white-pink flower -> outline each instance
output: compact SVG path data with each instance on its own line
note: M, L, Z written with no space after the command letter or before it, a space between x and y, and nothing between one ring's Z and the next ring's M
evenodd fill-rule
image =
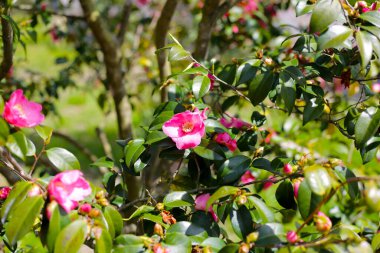
M40 104L33 102L28 101L24 95L22 90L18 89L12 93L9 100L5 104L4 110L3 117L7 122L17 127L22 127L20 128L29 127L33 127L39 125L44 119L44 115L41 113L42 107Z
M91 188L88 182L83 178L83 174L78 170L68 170L70 171L65 171L58 174L51 180L48 186L48 191L51 201L55 200L67 213L74 209L78 206L78 201L82 201L86 197L91 194Z
M206 206L208 199L209 201L210 195L209 193L205 193L207 194L202 194L197 196L195 200L195 209L197 210L206 211ZM218 220L218 218L214 211L213 210L211 205L208 210L212 216L215 222L219 221Z
M162 129L164 133L168 136L175 142L178 149L184 149L193 148L197 146L201 143L201 139L205 133L205 126L204 121L207 117L205 115L207 108L201 112L197 109L193 112L187 111L180 113L174 115L171 119L164 123Z

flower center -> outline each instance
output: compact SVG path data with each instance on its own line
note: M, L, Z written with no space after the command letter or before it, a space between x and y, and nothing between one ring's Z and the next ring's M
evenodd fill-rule
M19 117L24 117L24 119L26 115L25 114L24 110L20 104L17 104L13 106L13 110L14 109L19 113Z
M191 122L187 122L183 124L182 127L182 131L186 133L188 133L192 131L194 127L194 124Z

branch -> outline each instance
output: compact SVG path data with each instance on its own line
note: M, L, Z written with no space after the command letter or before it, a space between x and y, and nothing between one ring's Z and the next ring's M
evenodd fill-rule
M13 5L12 8L18 10L18 11L27 12L33 14L46 13L55 16L59 16L69 18L69 19L84 20L84 17L82 16L66 14L66 13L57 12L53 10L43 10L43 11L30 5L30 6L23 5L17 6L19 5Z
M202 18L199 24L198 30L198 34L197 39L195 45L194 58L199 60L203 60L207 57L209 42L211 38L212 30L215 25L217 20L223 16L230 8L242 0L227 0L220 4L220 0L206 0L204 6L202 10Z
M132 7L132 5L131 0L126 0L123 7L121 20L119 30L117 36L117 40L119 45L121 45L123 44L129 21L130 14Z
M166 38L169 28L170 23L175 11L178 1L176 0L167 0L162 10L159 18L154 32L155 40L155 45L157 50L164 47L166 43ZM169 72L168 67L166 63L166 50L162 50L157 52L157 58L159 70L160 80L162 84L165 80L166 76L168 76ZM161 102L164 102L166 99L166 90L164 87L161 91Z
M15 174L21 179L27 181L31 181L33 180L32 177L31 177L27 175L22 167L17 161L10 153L5 147L1 147L0 145L0 161Z
M1 19L2 31L3 53L3 59L1 64L0 75L0 81L6 76L13 64L13 32L12 27L9 20L6 19L2 17ZM2 14L10 16L9 15L10 9L7 6Z
M97 127L96 130L96 132L102 145L105 155L110 158L113 159L112 149L107 137L103 130L99 127Z

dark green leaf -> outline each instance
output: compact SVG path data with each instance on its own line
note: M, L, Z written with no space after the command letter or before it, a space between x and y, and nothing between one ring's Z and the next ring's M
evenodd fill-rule
M366 143L376 132L379 129L380 125L380 110L377 108L373 107L369 107L369 108L361 113L356 123L355 128L355 143L357 147L363 147Z
M134 163L135 163L140 156L145 150L144 141L143 139L136 139L129 141L126 147L124 148L125 160L126 165L130 168L133 168Z
M147 135L145 143L149 145L150 145L169 137L166 134L161 131L152 131Z
M27 196L29 190L32 186L32 183L28 182L25 182L21 181L14 185L7 198L3 204L2 203L1 214L1 222L4 224L6 221L11 210L14 210L17 206L18 204L22 203Z
M293 79L285 72L281 72L280 75L281 93L281 97L283 100L287 109L289 114L292 112L296 98L296 85L294 79Z
M202 98L208 92L210 88L210 79L206 76L200 75L202 76L196 76L193 80L192 90L194 95L196 99Z
M218 177L220 182L224 184L226 184L234 182L240 178L250 166L251 160L250 158L242 155L238 155L226 160L218 169Z
M258 239L255 244L257 247L264 246L275 245L281 243L281 239L277 236L284 234L283 228L282 224L276 223L268 223L258 228L259 235Z
M283 181L278 187L276 191L276 198L278 203L283 207L287 209L296 209L296 204L294 198L293 186L292 185L290 181L286 180L287 181Z
M272 210L260 199L254 196L249 196L248 198L249 204L253 205L256 209L263 223L274 222L274 214Z
M218 200L224 197L236 194L240 189L236 187L228 186L221 186L216 192L212 194L207 202L206 209L207 211L211 205Z
M31 156L35 155L36 150L34 144L28 139L26 137L24 133L20 131L18 131L8 136L7 144L6 145L11 152L18 157L24 160L26 156Z
M129 220L133 218L138 217L144 214L145 213L149 213L156 209L155 208L151 206L145 205L143 205L141 206L135 210L127 220Z
M163 243L163 247L169 251L167 252L177 252L190 253L192 248L191 245L192 245L191 241L188 237L181 233L173 232L169 233L167 233L165 239Z
M230 65L226 65L221 72L217 75L220 79L229 84L232 85L235 79L236 71L236 65L234 64L228 64Z
M80 169L80 165L78 160L77 159L72 153L65 149L56 147L54 148L47 149L46 152L48 158L54 165L56 167L60 170L64 171L65 170L75 170Z
M365 68L368 64L370 61L372 57L373 48L372 46L372 42L367 32L363 31L357 31L355 36L359 50L361 57L362 63L362 67Z
M116 236L120 235L122 231L123 225L123 219L120 213L112 206L106 206L104 210L104 215L108 223L112 223L114 229L115 235Z
M261 61L257 59L253 59L253 60L248 61L239 66L236 76L237 81L236 86L243 84L247 84L250 83L255 76L259 66L260 66L261 62Z
M299 210L301 215L304 220L311 214L322 200L322 196L316 194L312 192L307 182L305 181L306 180L302 181L299 187L298 196L297 201Z
M310 121L319 118L322 114L324 110L324 103L322 99L318 98L312 98L308 100L307 101L303 114L303 125L307 124Z
M369 12L362 13L360 16L360 18L364 20L369 22L378 27L380 27L380 16L378 11L367 11Z
M204 247L210 247L213 253L214 252L219 252L226 244L222 239L214 237L209 237L201 243L201 246Z
M237 236L241 239L245 239L247 235L253 232L253 220L251 215L249 211L246 206L242 205L237 209L232 209L230 213L230 216L232 227Z
M220 147L215 143L211 141L205 140L207 139L202 139L202 141L200 145L194 148L194 152L198 155L204 158L211 160L223 160L224 158L224 154Z
M172 192L166 195L163 201L164 205L167 207L171 208L185 206L191 206L194 204L194 200L192 196L188 193L184 191L179 191L175 192Z
M353 31L349 28L345 26L339 25L333 25L325 32L318 38L318 49L321 50L329 48L335 48L342 47L344 42L352 35Z
M336 20L341 10L341 8L340 4L338 0L319 0L314 7L313 11L312 12L310 23L310 32L313 33L317 32L321 32L324 30L332 23Z
M261 102L266 98L270 90L272 90L273 84L275 80L275 78L273 73L274 72L268 71L263 74L257 75L255 77L252 81L249 86L249 92L248 96L255 107L257 105Z

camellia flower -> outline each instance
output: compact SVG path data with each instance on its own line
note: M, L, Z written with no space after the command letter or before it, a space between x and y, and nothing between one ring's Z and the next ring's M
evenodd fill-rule
M50 182L48 186L48 192L51 200L55 200L67 213L74 209L78 206L78 201L80 201L91 194L91 189L89 183L83 178L83 174L78 170L71 170L57 174Z
M8 196L11 190L11 188L9 187L2 187L0 190L0 200L5 200Z
M293 185L294 196L297 200L298 196L299 189L301 182L302 184L303 179L304 178L298 178L294 180Z
M265 182L263 186L263 189L266 190L272 186L273 185L274 177L275 176L269 176L267 180L269 180Z
M218 133L215 137L215 141L220 144L223 145L225 145L230 151L234 152L237 148L237 142L234 138L233 140L228 133L224 132L225 133Z
M92 206L90 204L86 203L82 205L79 207L79 212L83 214L89 214L91 212L92 208Z
M197 196L195 200L195 209L197 210L206 211L206 206L207 202L210 197L210 194L208 193L204 194L202 194ZM218 218L214 211L213 210L211 205L208 210L212 216L215 222L219 221L218 220Z
M252 182L255 181L256 178L255 177L250 170L248 170L242 175L240 180L242 184L247 184Z
M181 150L184 149L193 148L197 146L201 143L201 139L205 133L205 126L204 121L207 117L205 115L207 108L201 112L197 109L193 112L187 111L180 113L174 115L171 119L164 123L162 128L164 133L172 139L176 143L176 147Z
M209 73L208 73L207 77L209 78L210 82L210 90L213 90L215 83L215 78L213 74Z
M245 127L246 128L252 127L250 126L252 125L239 119L234 117L230 117L232 118L229 120L225 118L221 118L220 120L221 124L227 128L234 128L241 129Z
M44 115L41 113L42 107L40 104L33 102L28 101L24 95L22 90L18 89L12 93L9 100L5 104L3 116L6 121L11 124L17 127L33 127L39 125L44 119Z
M293 167L288 163L286 163L283 167L283 173L289 175L293 173Z
M372 84L372 91L376 93L380 93L380 83L374 83L376 84Z
M315 216L314 214L314 219L315 225L318 231L324 233L329 232L332 226L332 223L329 217L324 214L323 212L319 211Z

